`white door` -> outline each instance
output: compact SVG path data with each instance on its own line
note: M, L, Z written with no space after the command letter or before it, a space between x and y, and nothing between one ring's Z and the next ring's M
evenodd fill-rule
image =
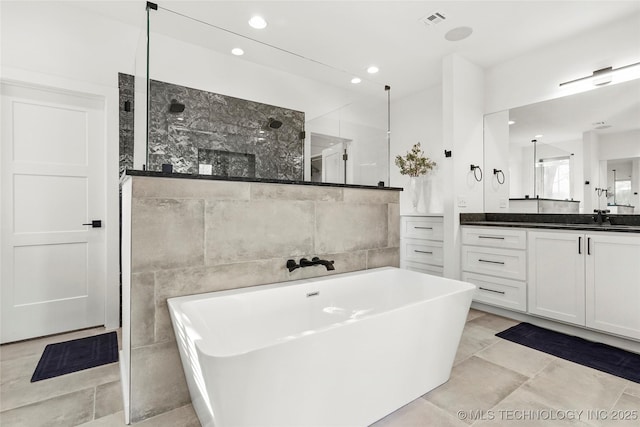
M536 232L528 233L528 312L534 314L579 325L585 325L585 248L586 240L583 234L555 232Z
M344 143L338 143L330 147L322 150L322 182L329 183L346 183L345 170L345 160L343 160L344 150Z
M105 263L105 224L100 228L82 225L105 217L105 151L104 100L98 97L2 82L1 91L1 160L2 164L1 181L2 192L1 225L1 308L0 343L8 342L104 324Z

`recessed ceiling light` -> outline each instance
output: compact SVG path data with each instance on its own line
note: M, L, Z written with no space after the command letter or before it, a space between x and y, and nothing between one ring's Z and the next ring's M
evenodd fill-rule
M534 138L540 138L544 136L541 134L537 134L539 135L535 135Z
M471 27L461 26L463 27L458 27L448 31L445 35L445 39L449 41L459 41L464 39L468 37L472 34L473 30Z
M260 16L256 15L252 17L251 18L248 22L250 26L256 29L264 29L267 25L267 23L265 19Z
M362 83L361 82L362 80L360 78L356 77L355 77L351 79L351 83L356 84Z
M509 120L508 123L510 125L512 125L516 123L514 120Z
M367 68L367 72L370 74L374 74L378 72L379 70L379 68L377 66L373 65Z
M244 54L244 53L243 49L239 48L233 48L231 51L232 54L238 56L240 56Z

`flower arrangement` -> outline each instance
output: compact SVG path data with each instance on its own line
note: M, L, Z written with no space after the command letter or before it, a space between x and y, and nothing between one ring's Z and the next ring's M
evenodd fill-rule
M408 175L411 177L416 177L425 175L435 167L436 163L424 155L424 153L421 149L420 142L414 144L412 148L404 157L397 155L395 159L395 163L400 169L400 173L403 175Z

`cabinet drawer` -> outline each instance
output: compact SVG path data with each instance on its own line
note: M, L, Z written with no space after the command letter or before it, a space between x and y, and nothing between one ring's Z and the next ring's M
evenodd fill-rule
M526 280L526 259L524 251L468 246L462 246L462 262L463 270L469 272L492 275L510 279L521 280Z
M443 266L443 246L442 242L414 239L401 239L400 256L402 260L409 261L413 261L432 265Z
M476 301L517 311L526 312L526 283L518 281L511 280L464 272L462 275L462 280L476 285L476 289L473 299Z
M426 264L410 261L401 261L400 268L424 273L442 277L443 275L443 267Z
M412 238L442 241L443 239L443 221L442 217L415 217L405 216L401 218L401 238Z
M468 226L462 228L462 244L467 245L473 245L500 248L509 249L526 249L526 230L517 228L509 229L493 227L476 227Z

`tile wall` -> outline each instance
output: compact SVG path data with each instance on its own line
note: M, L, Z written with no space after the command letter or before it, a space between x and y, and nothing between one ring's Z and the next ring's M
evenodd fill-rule
M130 369L130 421L135 422L182 406L190 401L165 299L172 297L341 273L378 267L399 265L399 192L392 190L345 188L339 187L128 176L123 193L124 212L130 212L130 240L126 236L123 244L131 247L130 268L124 260L124 286L130 286L123 320L124 348L130 352ZM335 260L335 272L328 272L321 266L299 269L289 273L285 266L286 260L315 256Z

